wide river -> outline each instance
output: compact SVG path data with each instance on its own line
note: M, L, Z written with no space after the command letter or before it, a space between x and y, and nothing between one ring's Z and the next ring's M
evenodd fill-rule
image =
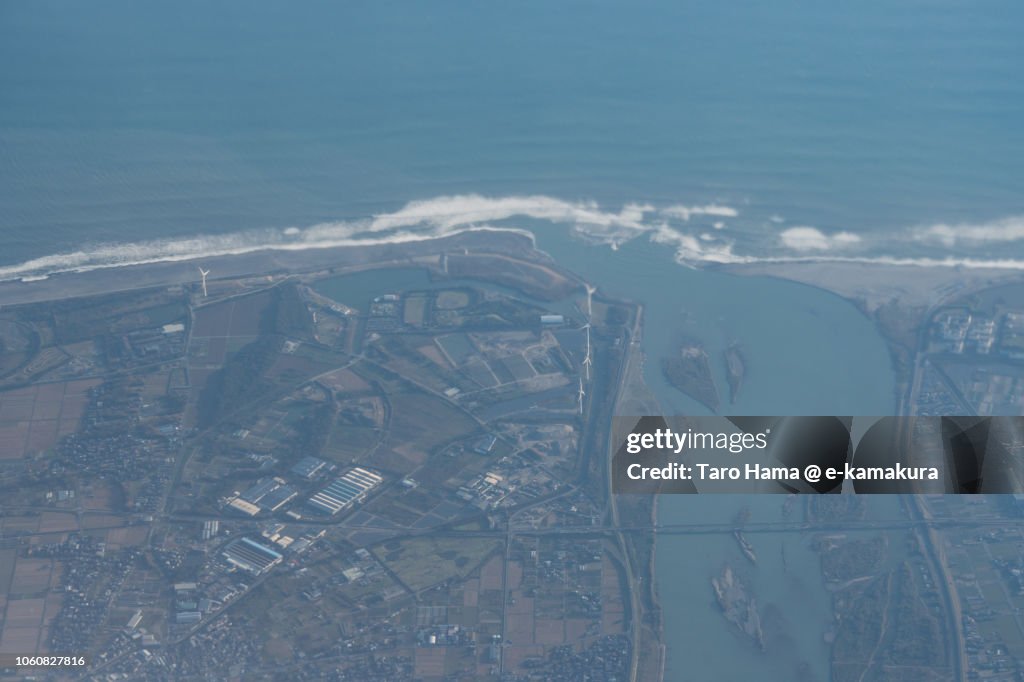
M539 247L607 293L645 303L644 350L648 358L645 377L667 414L702 414L708 411L663 381L656 359L673 351L680 335L702 340L713 356L728 343L740 343L748 369L737 402L722 411L751 415L883 415L895 411L894 380L886 345L873 324L850 303L821 289L768 278L743 277L684 268L674 262L668 250L640 240L614 251L603 247L581 248L579 243L554 230L540 234ZM660 535L657 540L657 586L664 613L665 637L668 650L666 680L795 680L801 670L805 679L829 679L829 648L823 636L832 616L829 595L824 588L818 557L804 533L752 534L749 539L760 558L755 570L748 565L731 535ZM783 497L664 495L657 502L660 523L698 521L730 522L742 508L750 508L752 521L781 520ZM770 645L763 654L731 632L716 603L709 581L728 562L748 579L756 592ZM896 497L868 498L872 514L890 517L900 513ZM712 363L723 391L726 384L721 363Z

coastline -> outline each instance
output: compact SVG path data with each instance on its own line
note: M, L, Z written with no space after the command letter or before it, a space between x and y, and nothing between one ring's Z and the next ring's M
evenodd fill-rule
M107 265L0 281L0 305L35 302L158 286L186 284L195 280L195 266L200 263L214 271L213 278L288 273L293 274L390 260L405 262L446 249L474 248L489 251L509 249L510 255L531 255L532 259L553 264L555 260L536 245L536 236L529 230L508 227L465 230L404 241L316 246L299 250L272 245L238 253L220 253L207 257L186 257L119 265ZM822 289L854 303L870 315L886 304L896 302L907 307L933 304L954 295L1024 279L1024 270L994 267L966 267L936 263L905 264L901 263L836 261L825 257L815 260L729 263L707 262L680 266L744 276L761 276L791 281ZM585 236L576 238L587 244Z
M868 313L875 313L881 306L894 302L907 306L917 306L933 304L952 295L960 295L995 285L1024 280L1024 271L994 268L967 268L934 264L909 265L880 263L853 263L822 260L796 263L755 263L712 266L715 270L743 276L762 276L793 281L824 290L855 303Z
M42 279L0 281L0 306L34 303L158 287L192 285L199 281L196 269L199 264L211 271L210 282L225 278L264 277L278 275L299 275L315 272L330 272L341 269L358 269L363 265L378 267L390 263L396 266L416 264L417 260L438 254L446 250L476 250L528 257L537 262L552 263L551 257L535 248L532 239L521 233L468 231L452 235L411 242L356 246L350 245L298 251L284 251L271 248L249 253L111 267L79 272L58 273Z

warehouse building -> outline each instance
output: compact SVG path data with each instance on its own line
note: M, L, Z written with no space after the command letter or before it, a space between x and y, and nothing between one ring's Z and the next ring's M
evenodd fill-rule
M309 501L309 506L318 511L330 515L334 515L353 504L362 501L371 490L381 483L383 479L380 475L357 466L347 472L324 489L313 496Z
M236 567L258 576L282 561L283 556L274 550L246 537L242 537L228 544L223 553L224 558L231 564Z
M312 480L326 465L325 460L310 456L304 457L291 468L291 472L307 480Z

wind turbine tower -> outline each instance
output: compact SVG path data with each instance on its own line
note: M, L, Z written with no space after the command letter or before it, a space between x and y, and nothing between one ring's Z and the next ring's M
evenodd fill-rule
M198 269L201 276L202 288L204 298L208 296L207 287L207 277L211 272L208 270L203 270L200 266Z
M588 321L584 328L586 331L586 350L585 357L582 363L586 371L586 377L589 382L590 378L590 370L592 362L590 338L590 325Z
M584 326L586 333L586 348L585 357L582 363L586 372L586 378L589 383L590 379L590 373L592 361L590 335L590 331L592 319L592 295L596 292L597 288L585 282L585 287L587 296L586 300L587 310L587 322Z

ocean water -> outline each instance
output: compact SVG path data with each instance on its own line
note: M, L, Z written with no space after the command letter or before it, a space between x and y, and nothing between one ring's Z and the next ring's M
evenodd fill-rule
M44 1L0 4L0 265L0 277L44 274L62 269L277 244L308 245L363 235L367 220L415 204L402 227L420 233L539 215L615 242L646 233L689 261L782 257L1024 258L1016 241L1024 232L1024 78L1024 6L1013 0L913 0L909 2L612 2L605 0L504 3L357 1L343 3L185 2L150 4L102 0L86 3ZM464 199L436 204L431 199L466 196L531 198L509 206ZM679 212L674 206L729 209ZM218 234L221 240L175 241ZM544 197L564 203L552 211Z
M700 337L712 348L739 340L750 362L737 411L752 414L887 414L896 408L885 342L853 306L823 291L775 280L736 277L679 265L769 259L837 259L1024 266L1024 40L1024 4L1014 0L696 2L524 1L512 3L364 0L337 3L183 2L157 4L102 0L86 3L39 1L0 3L0 279L47 276L62 271L265 248L301 249L371 240L406 240L487 226L534 231L540 247L605 290L646 304L647 379L668 412L691 413L702 409L664 384L655 362L681 334ZM659 537L658 586L665 608L670 679L791 679L801 665L823 680L829 667L819 630L828 617L828 600L801 535L753 539L765 558L786 547L798 576L768 567L757 583L766 603L782 604L797 589L812 617L792 619L786 645L765 659L740 647L715 611L707 580L735 550L727 538ZM661 520L733 516L741 501L670 498L659 503Z

